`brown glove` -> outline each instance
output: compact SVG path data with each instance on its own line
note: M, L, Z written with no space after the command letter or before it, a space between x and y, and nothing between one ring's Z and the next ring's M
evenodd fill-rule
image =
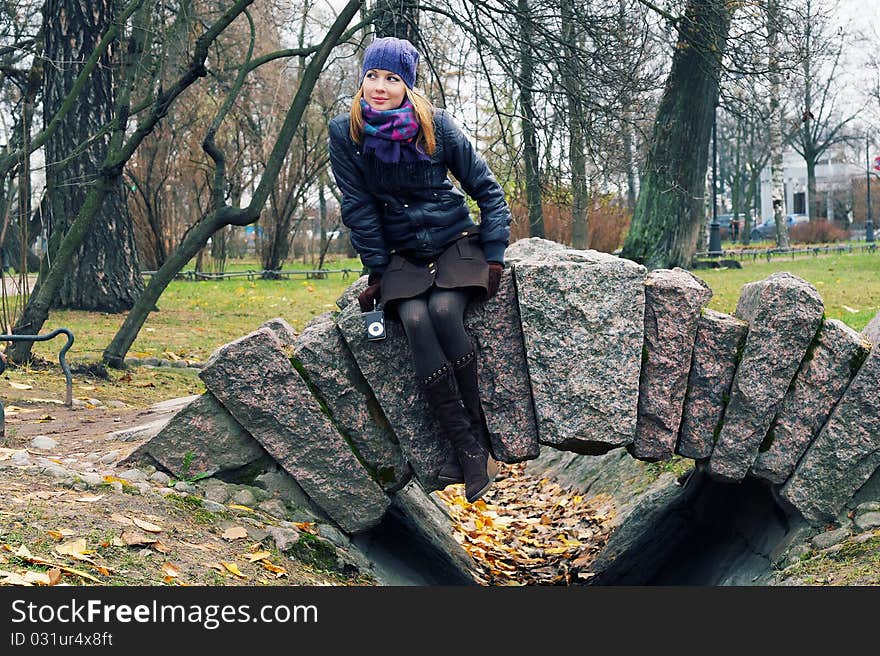
M375 309L375 303L380 299L381 274L370 274L368 281L368 285L364 290L357 298L360 308L362 312L368 312Z
M497 293L500 283L501 277L503 270L503 264L496 262L489 262L489 269L487 299L492 298Z

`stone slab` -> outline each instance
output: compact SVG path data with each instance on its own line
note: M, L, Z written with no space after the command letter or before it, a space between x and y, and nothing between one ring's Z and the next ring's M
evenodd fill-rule
M333 313L328 312L312 319L303 329L293 346L294 364L315 389L335 422L336 427L365 464L375 480L388 492L400 489L410 478L412 471L403 454L396 437L337 328Z
M263 323L261 327L265 327L271 329L283 347L292 347L296 341L297 335L297 331L284 319L280 317L276 317Z
M750 471L751 475L777 484L784 483L824 424L870 350L870 345L856 332L838 320L826 320L823 324L782 403L764 445Z
M336 303L340 310L343 310L349 306L352 302L356 301L361 292L368 286L368 275L361 276L345 289L341 295L337 298Z
M798 464L796 469L779 491L779 496L794 507L806 519L815 525L833 522L850 499L880 466L880 350L875 346L823 427Z
M871 320L863 330L862 335L873 345L880 345L880 312L878 312Z
M734 315L749 322L749 329L742 357L731 388L730 401L725 412L721 429L710 459L708 470L713 478L724 481L737 482L745 478L791 383L822 321L824 305L816 289L808 282L789 273L781 272L744 286Z
M644 346L639 385L638 414L634 440L628 449L633 457L647 461L668 460L674 455L679 430L694 346L702 308L711 298L712 292L706 283L682 268L651 270L645 282Z
M368 474L312 396L305 382L295 370L273 331L267 328L260 329L221 347L215 351L199 374L207 387L242 425L247 429L306 492L344 531L351 533L362 531L377 525L390 505L390 500Z
M336 317L337 325L363 376L369 385L392 429L397 436L404 454L419 482L427 492L446 487L437 480L437 475L452 447L431 416L430 409L417 384L408 343L401 323L397 318L385 317L386 339L379 341L366 340L363 316L355 300Z
M505 255L513 267L540 443L559 449L594 455L631 443L635 433L638 402L638 385L643 341L645 268L631 261L595 251L578 251L551 246L542 248L544 240L528 240L527 244Z
M124 462L137 462L147 455L176 477L184 479L199 475L211 476L223 472L240 470L256 462L269 462L269 456L259 443L248 433L210 392L206 392L176 413L155 436L135 450Z
M469 304L465 317L465 327L476 343L478 354L478 374L480 394L494 455L502 462L513 463L536 458L539 452L538 436L518 307L512 272L509 267L503 271L497 294L486 302Z
M744 345L748 326L746 322L730 315L707 309L702 313L694 346L691 369L689 374L676 453L688 458L703 460L710 457L725 409L741 352Z

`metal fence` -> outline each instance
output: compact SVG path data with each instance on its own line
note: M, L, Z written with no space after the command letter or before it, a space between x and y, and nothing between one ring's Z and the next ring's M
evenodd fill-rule
M179 272L175 278L179 280L199 281L204 280L220 280L238 278L245 278L249 280L264 279L283 280L292 279L302 275L305 279L325 279L328 274L341 273L342 279L346 279L352 274L360 277L361 269L342 268L344 269L293 270L252 270L217 273L196 272L192 270ZM157 271L142 271L141 276L150 276L155 275Z
M832 254L866 252L873 253L877 252L878 248L877 243L831 245L783 249L774 248L766 249L748 249L725 251L719 253L699 252L694 255L699 258L712 259L734 259L738 261L765 259L769 262L775 257L789 257L794 260L797 256L817 256L821 254Z

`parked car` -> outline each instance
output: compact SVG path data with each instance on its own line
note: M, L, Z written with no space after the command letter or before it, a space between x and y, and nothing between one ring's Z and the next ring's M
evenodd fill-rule
M756 241L764 239L774 239L776 234L775 219L772 217L760 224L754 227L750 233L750 239ZM809 217L804 214L788 214L786 217L786 224L789 230L793 226L799 224L809 222Z
M762 223L752 228L750 235L750 240L757 241L775 238L776 231L775 220L772 218L766 220Z

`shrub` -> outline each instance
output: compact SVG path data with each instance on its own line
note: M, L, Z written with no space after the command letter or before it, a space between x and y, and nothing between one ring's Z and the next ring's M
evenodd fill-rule
M610 253L621 247L630 225L631 213L618 199L610 195L599 195L591 198L588 219L588 248ZM561 193L558 198L554 197L546 199L542 204L545 238L569 245L572 241L571 206L569 200ZM514 199L509 203L513 219L510 238L511 243L521 238L529 237L528 211L524 201L520 199Z
M789 229L789 236L792 243L804 243L808 244L827 243L831 243L841 241L848 239L849 235L848 231L833 223L826 220L817 220L804 223L800 223L793 226Z
M589 247L594 250L612 253L623 245L624 238L629 229L632 216L628 209L611 197L606 196L598 199L594 204L590 214L589 235Z

